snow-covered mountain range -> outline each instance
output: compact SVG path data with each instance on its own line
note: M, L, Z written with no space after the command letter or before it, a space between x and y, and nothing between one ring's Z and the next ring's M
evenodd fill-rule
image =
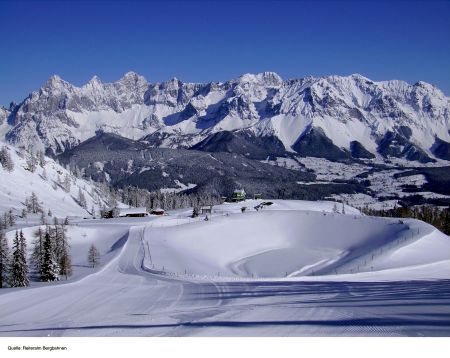
M413 85L398 80L375 82L360 75L318 77L284 80L272 72L245 75L223 83L184 83L176 78L160 83L149 83L143 76L130 72L115 83L104 83L96 76L82 87L77 87L54 75L38 90L32 93L21 103L0 109L0 132L11 144L46 148L54 154L60 153L95 135L98 130L115 133L134 139L143 139L155 146L172 148L197 146L198 148L217 139L217 133L223 132L259 138L269 138L271 143L282 144L285 150L307 156L326 157L330 159L350 158L397 157L426 162L439 158L450 160L450 98L437 88L425 82L419 82ZM228 134L219 138L229 138Z

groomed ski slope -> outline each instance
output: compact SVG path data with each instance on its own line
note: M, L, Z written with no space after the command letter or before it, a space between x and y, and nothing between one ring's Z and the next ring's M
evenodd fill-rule
M258 212L251 210L256 202L245 202L249 212L240 213L241 204L226 204L216 207L217 212L207 221L189 218L190 211L179 210L164 218L122 219L103 221L81 221L72 231L74 251L83 251L93 240L101 247L103 265L100 270L68 283L33 288L0 290L0 336L151 336L160 335L183 336L290 336L313 335L450 335L449 308L450 300L450 238L421 221L362 217L356 210L346 207L347 215L332 213L333 204L324 202L275 201L271 207ZM73 237L76 231L81 233L94 226L101 229L102 224L108 226L109 234L86 235L83 239ZM82 255L77 252L75 261L79 266ZM113 226L117 226L117 236L113 235Z

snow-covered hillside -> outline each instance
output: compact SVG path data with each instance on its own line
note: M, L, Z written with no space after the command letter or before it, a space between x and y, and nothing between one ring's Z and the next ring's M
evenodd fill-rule
M31 197L32 193L36 194L39 204L47 217L49 208L53 216L62 218L68 216L90 217L93 209L98 215L98 210L106 204L98 187L93 183L75 177L67 170L51 159L46 157L42 166L37 163L33 163L34 171L30 171L30 154L0 142L0 147L5 146L14 166L13 171L8 171L0 165L0 212L6 212L12 210L14 215L21 216L27 199ZM85 203L80 202L80 193Z
M226 204L217 208L218 215L206 222L177 226L157 228L147 228L144 233L151 258L148 268L181 274L187 272L196 276L220 276L228 278L281 278L314 279L318 277L328 280L342 279L351 280L364 280L379 279L388 280L424 278L450 278L450 239L432 226L416 220L406 220L379 218L363 216L355 209L345 206L343 216L341 207L329 202L277 201L271 206L258 212L252 209L258 202L248 201L246 213L240 213L240 204Z
M344 207L345 214L337 213L334 202L276 201L258 212L253 208L262 201L252 201L216 206L208 221L201 217L190 219L191 210L179 210L162 217L81 220L68 226L68 234L71 238L75 278L67 284L42 283L25 289L4 289L0 291L1 336L195 336L223 336L376 335L440 335L449 333L447 316L450 257L450 238L421 221L366 217L348 206ZM84 268L88 246L93 243L99 247L102 255L100 269Z
M43 87L29 95L23 102L0 112L0 132L12 143L27 146L31 144L51 149L56 154L93 136L98 129L136 139L146 136L146 140L157 146L170 147L191 147L217 132L243 130L259 137L274 137L282 143L287 151L295 151L301 154L318 156L329 155L331 147L336 158L350 155L357 158L369 158L373 156L399 157L426 162L436 157L448 160L450 101L439 89L421 81L413 85L398 80L375 82L360 75L294 79L283 81L276 73L247 74L224 83L195 84L182 82L175 78L166 82L150 84L141 76L131 72L115 83L102 83L97 76L82 87L77 87L56 76L51 77ZM326 144L328 150L321 154L319 148Z

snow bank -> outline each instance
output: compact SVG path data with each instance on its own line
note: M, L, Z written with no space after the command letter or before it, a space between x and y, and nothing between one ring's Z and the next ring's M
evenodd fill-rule
M309 203L279 202L273 204L273 209L260 212L233 213L186 225L167 227L146 227L145 241L152 260L147 263L150 269L177 274L237 278L292 278L296 279L325 277L330 280L341 279L359 273L371 277L377 271L376 279L389 279L390 270L396 270L393 277L405 279L423 277L450 277L450 270L436 276L436 267L450 267L450 239L429 225L419 221L378 218L356 215L346 215L313 211L291 210L303 206L308 208ZM333 203L314 203L315 208L324 208ZM238 203L223 206L232 209L244 204ZM412 269L419 266L423 268Z

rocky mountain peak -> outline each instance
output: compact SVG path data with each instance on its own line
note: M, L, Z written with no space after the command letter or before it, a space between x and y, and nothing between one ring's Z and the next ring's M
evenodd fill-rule
M95 75L89 80L88 84L102 84L102 82L100 78L96 75Z
M74 86L68 82L67 82L60 77L60 76L55 74L50 77L46 82L42 88L42 90L45 90L51 92L59 92L67 90L71 90Z
M118 81L115 83L120 83L128 85L141 86L148 86L148 82L145 77L142 76L133 71L129 71Z

